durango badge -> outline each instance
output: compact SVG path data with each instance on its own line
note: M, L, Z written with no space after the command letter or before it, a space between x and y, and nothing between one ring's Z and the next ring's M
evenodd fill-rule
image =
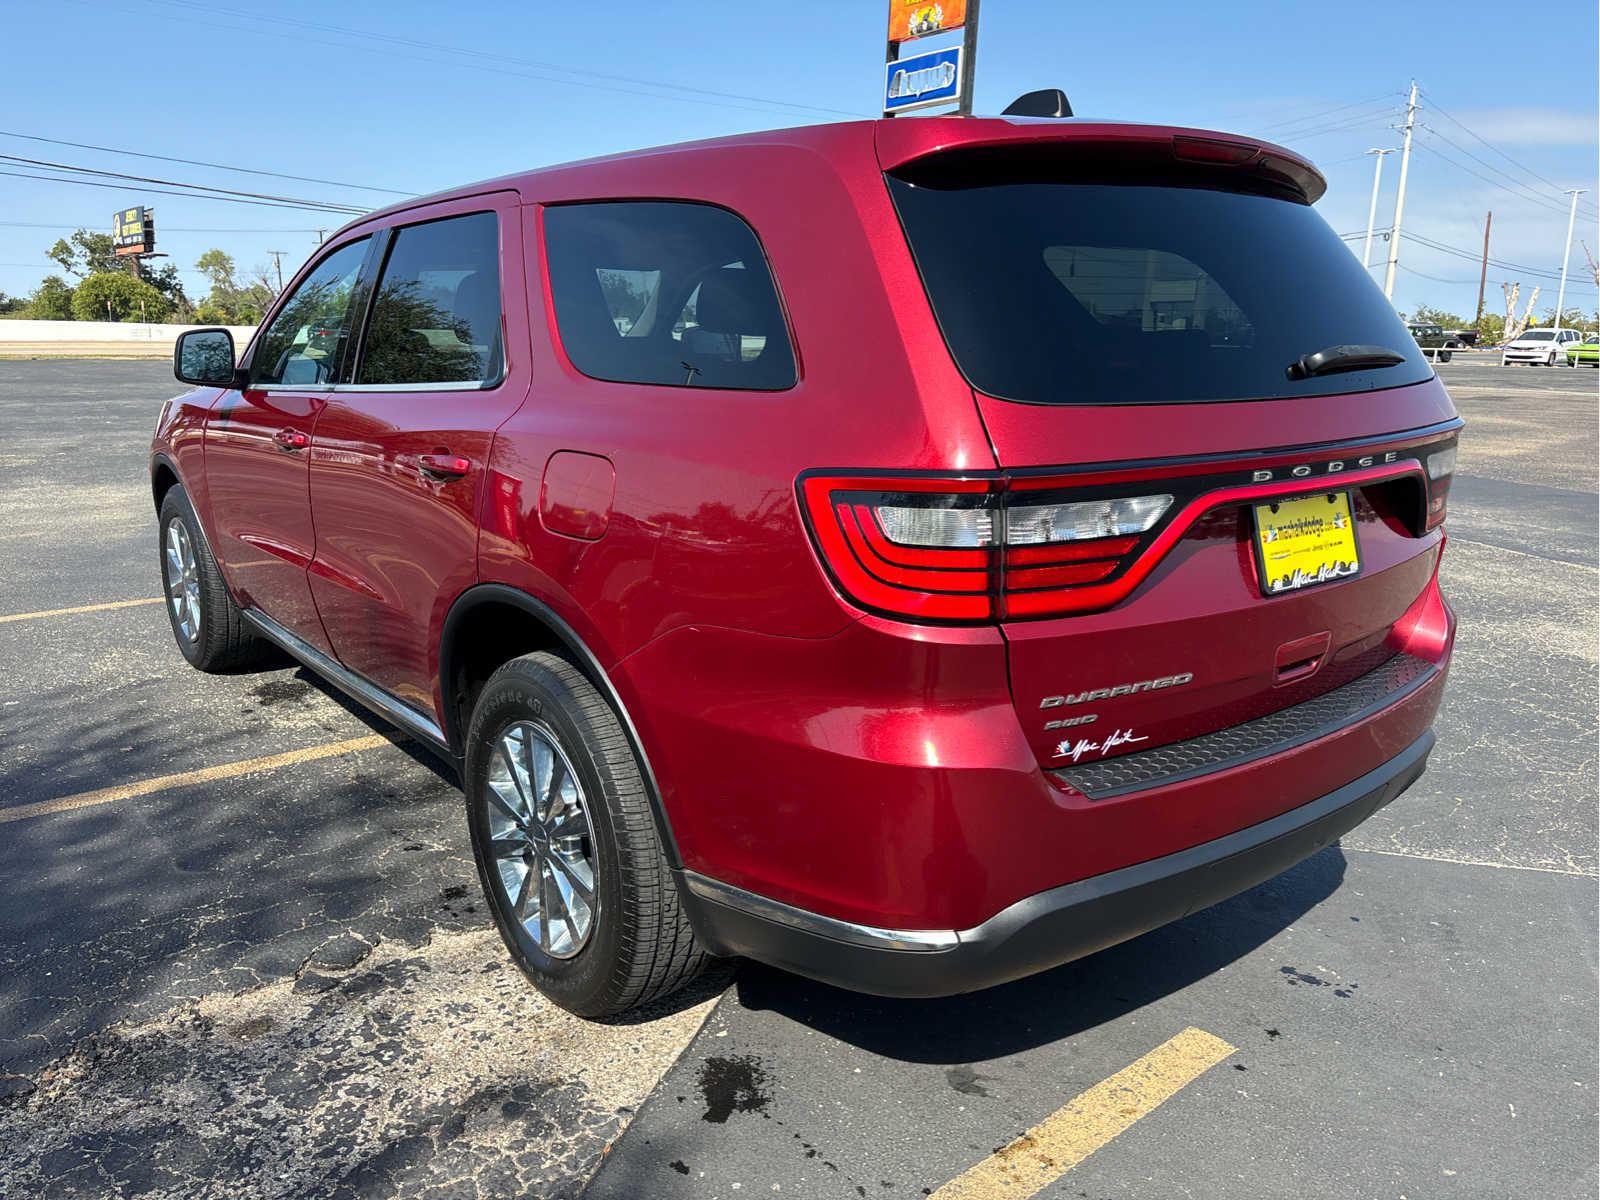
M1178 674L1107 688L1100 688L1079 693L1044 697L1038 707L1044 709L1077 704L1183 685L1193 681L1194 673L1184 672Z

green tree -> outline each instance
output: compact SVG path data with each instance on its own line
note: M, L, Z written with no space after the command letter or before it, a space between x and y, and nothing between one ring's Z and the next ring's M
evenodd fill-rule
M72 320L74 316L72 308L74 289L59 276L52 275L46 277L32 294L27 309L28 316L33 319L46 320Z
M1475 325L1478 335L1478 345L1483 346L1498 344L1501 340L1504 326L1504 318L1496 314L1485 312Z
M1411 323L1436 324L1448 329L1463 328L1466 324L1462 318L1447 311L1420 303L1408 319Z
M74 290L71 303L73 315L79 320L98 320L163 322L171 315L172 303L150 284L121 272L109 272L90 276Z
M1576 329L1587 328L1590 323L1581 310L1574 306L1568 306L1563 312L1559 328ZM1543 311L1542 315L1534 324L1540 326L1554 326L1555 310L1553 305Z
M45 253L70 275L83 279L95 274L126 270L124 263L114 253L112 237L108 234L96 233L80 228L67 239L60 239Z
M28 301L19 297L8 296L4 292L0 292L0 313L12 313L19 312L27 306Z
M196 318L206 323L227 324L256 324L275 298L275 292L265 281L264 270L258 270L249 282L241 283L237 278L235 260L221 249L210 249L199 257L195 267L211 281L211 291L196 313Z

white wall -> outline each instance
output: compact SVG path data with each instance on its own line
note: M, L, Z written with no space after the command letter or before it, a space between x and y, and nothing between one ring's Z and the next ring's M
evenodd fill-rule
M201 326L170 324L147 324L135 322L104 322L25 320L0 320L0 344L22 342L33 343L120 342L172 344L180 333ZM255 331L253 327L228 327L234 338L236 350L241 352Z

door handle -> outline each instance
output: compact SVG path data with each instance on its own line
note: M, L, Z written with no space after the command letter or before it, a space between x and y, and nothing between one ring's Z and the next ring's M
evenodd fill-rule
M282 449L288 452L303 450L309 445L310 439L307 434L289 427L285 427L273 434L273 440Z
M429 453L418 455L418 461L422 471L435 478L443 480L457 479L466 475L472 468L472 461L467 457L445 453Z

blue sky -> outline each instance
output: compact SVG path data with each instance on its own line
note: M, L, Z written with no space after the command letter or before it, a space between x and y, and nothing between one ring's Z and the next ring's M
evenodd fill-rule
M49 5L9 5L0 60L0 154L337 203L381 205L395 194L234 173L25 140L16 133L417 193L563 160L726 133L875 115L880 101L886 3L548 4L478 0L251 5L245 0L54 0ZM1405 230L1451 250L1403 242L1394 301L1403 311L1422 301L1472 315L1485 211L1494 210L1491 256L1517 267L1490 267L1487 310L1500 311L1500 279L1544 286L1539 305L1553 304L1566 226L1566 187L1583 187L1567 300L1592 312L1599 302L1578 239L1600 256L1596 172L1597 13L1593 0L1555 0L1506 20L1503 4L1465 3L1419 8L1358 0L1336 6L1282 3L1096 5L1036 0L985 0L975 106L991 113L1032 87L1063 86L1079 114L1202 126L1260 135L1304 152L1325 169L1331 188L1318 208L1339 233L1365 231L1374 147L1396 146L1405 90L1414 76L1424 92L1406 199ZM205 290L194 259L218 245L248 269L283 249L285 276L342 216L148 193L132 183L105 189L0 175L0 292L26 295L51 268L43 250L79 225L107 231L113 210L142 202L157 208L158 237L197 299ZM1391 219L1400 156L1387 156L1377 225ZM34 167L0 161L0 170L45 173Z

